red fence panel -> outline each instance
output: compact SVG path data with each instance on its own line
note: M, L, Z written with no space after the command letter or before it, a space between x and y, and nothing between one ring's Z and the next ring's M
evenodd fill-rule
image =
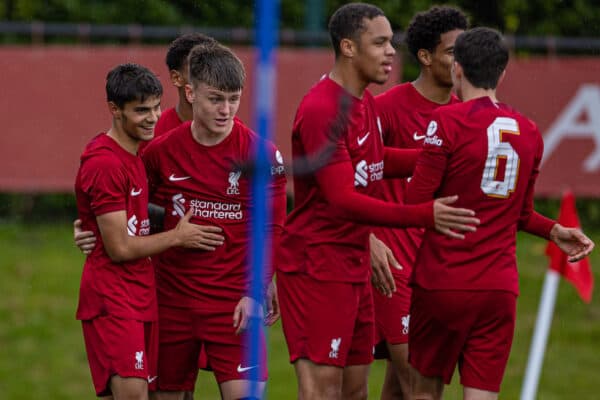
M169 108L176 103L176 92L171 86L164 61L165 46L35 47L10 47L0 47L0 123L3 130L0 135L0 191L24 192L71 191L81 151L89 139L99 131L109 129L110 119L103 91L107 71L118 63L135 62L148 66L158 74L164 86L163 108ZM546 150L542 170L537 187L537 195L557 197L569 185L578 196L600 197L600 58L551 58L511 59L506 77L499 89L499 99L512 105L536 121L545 138ZM289 135L295 110L304 93L331 67L333 54L327 49L290 49L282 48L277 57L275 140L284 155L289 158L290 150ZM253 50L247 46L234 49L247 67L248 79L239 114L240 118L252 126L253 78ZM398 80L392 79L386 86L371 88L377 93ZM399 73L399 64L394 70Z

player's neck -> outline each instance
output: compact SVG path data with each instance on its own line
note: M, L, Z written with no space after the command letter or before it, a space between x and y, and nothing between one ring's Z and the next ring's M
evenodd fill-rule
M362 80L352 66L338 61L335 64L333 68L329 74L329 78L341 86L354 97L362 98L365 90L369 83Z
M209 130L205 127L195 121L192 121L191 128L192 135L195 141L205 146L214 146L220 143L228 137L231 133L233 126L233 120L231 128L224 132L213 132Z
M179 90L179 100L175 108L177 114L181 122L189 121L193 119L193 112L191 104L187 101L184 90L183 92L181 88Z
M461 100L464 102L478 98L485 97L489 97L493 103L497 103L498 101L496 95L496 89L488 89L478 88L468 84L462 86L460 93L461 93Z
M446 104L450 101L451 97L451 87L441 86L435 83L430 77L426 77L421 74L416 80L412 82L413 87L417 90L417 92L430 101L439 104Z
M140 141L135 139L130 136L113 124L113 127L106 134L113 139L125 150L133 155L137 155L138 150Z

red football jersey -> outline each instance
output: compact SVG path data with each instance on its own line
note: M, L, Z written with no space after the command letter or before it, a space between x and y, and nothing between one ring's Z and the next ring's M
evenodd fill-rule
M396 148L422 148L426 129L433 111L442 105L431 101L419 93L410 82L393 87L375 98L377 109L380 116L383 133L384 145ZM378 227L373 230L376 236L384 242L392 251L403 269L399 270L392 268L391 270L394 275L402 275L409 276L415 261L417 252L421 244L424 230L420 228L409 228L401 229L382 227ZM407 179L384 179L383 184L383 200L403 204ZM453 104L461 101L453 94L448 104Z
M182 124L182 122L178 115L175 106L164 111L157 122L154 130L155 138L161 136L165 133L177 127Z
M534 123L506 105L493 102L488 96L462 103L441 107L433 113L432 120L428 126L422 154L419 159L412 180L408 185L406 197L407 202L418 202L435 197L459 194L459 200L453 205L473 209L481 222L475 233L467 233L464 240L452 239L431 229L427 229L413 272L413 283L426 289L459 290L505 290L518 294L518 279L515 250L516 234L520 220L528 220L533 210L532 202L534 186L543 152L542 136Z
M172 107L163 112L157 122L154 129L154 139L161 136L167 132L179 126L182 122L178 115L175 107ZM138 150L138 154L142 154L142 150L147 146L149 142L141 142Z
M292 135L292 151L294 159L309 157L313 158L329 145L335 146L323 161L327 164L351 163L355 173L354 185L357 192L374 197L381 197L381 182L383 178L384 150L379 119L376 113L374 98L367 90L361 99L350 96L342 87L326 76L313 87L301 102L295 118ZM349 282L364 282L369 278L370 260L368 250L368 238L371 227L351 221L340 211L327 202L319 185L314 173L294 177L294 209L287 218L277 263L277 269L286 272L303 271L318 280ZM332 143L332 136L336 133L332 127L340 112L347 111L347 121Z
M82 274L77 319L88 320L100 315L112 315L122 318L152 321L157 319L155 283L154 271L149 258L117 263L113 262L106 253L96 219L100 215L111 212L125 210L127 215L127 233L132 236L143 236L149 234L148 203L148 187L145 169L140 158L127 152L114 140L104 133L95 137L87 146L81 157L81 163L76 179L75 188L78 210L83 230L91 230L97 239L96 244L91 254L87 257Z
M226 139L214 146L203 146L192 137L191 122L185 122L171 132L152 141L145 150L142 156L147 169L152 202L165 208L164 230L172 229L189 208L193 209L192 223L214 225L222 227L226 242L214 251L207 251L179 248L172 248L153 258L157 275L159 302L164 305L211 309L221 307L225 311L231 311L231 302L237 302L246 292L249 281L247 271L252 201L250 178L242 167L250 166L255 144L259 137L236 119L232 131ZM271 207L274 211L273 226L274 236L280 235L285 215L285 176L282 156L273 145L269 143L272 158Z

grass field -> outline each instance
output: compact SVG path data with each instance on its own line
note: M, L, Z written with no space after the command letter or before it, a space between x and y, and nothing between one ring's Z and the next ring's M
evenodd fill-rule
M94 399L82 338L80 324L74 318L83 257L72 245L70 224L66 222L61 224L35 226L12 223L0 223L0 363L0 398L10 400L33 399ZM537 399L547 400L600 398L597 385L600 372L600 296L597 292L592 303L588 305L581 302L570 284L561 282L554 318ZM521 295L519 299L517 331L500 399L518 399L547 260L543 255L545 242L527 235L520 235L518 248L521 276ZM280 324L270 331L270 380L268 388L269 399L291 399L295 397L296 386L292 368L287 361L287 354ZM218 392L211 374L201 373L196 394L196 399L218 399ZM384 366L381 362L373 364L370 385L370 398L378 399ZM459 399L461 394L456 373L453 384L446 391L445 399ZM597 250L591 259L596 268L596 280L600 279L600 257ZM600 244L600 231L590 235Z

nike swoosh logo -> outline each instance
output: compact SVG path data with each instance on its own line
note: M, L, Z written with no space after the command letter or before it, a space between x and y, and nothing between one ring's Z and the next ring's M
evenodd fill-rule
M137 191L133 188L132 188L130 193L132 197L133 196L137 196L141 194L142 190L141 188L138 190Z
M427 136L423 135L418 135L418 132L415 131L413 134L413 139L416 141L422 140Z
M242 367L240 363L237 368L237 372L240 373L242 373L254 368L258 367L258 365L251 366L247 367Z
M182 181L191 178L190 176L176 177L175 174L171 174L169 178L169 181L175 182L176 181Z
M359 146L363 146L362 145L368 137L370 134L370 132L368 132L362 137L358 137L357 140Z
M149 375L147 379L148 383L152 383L154 381L158 378L158 376L150 377Z

